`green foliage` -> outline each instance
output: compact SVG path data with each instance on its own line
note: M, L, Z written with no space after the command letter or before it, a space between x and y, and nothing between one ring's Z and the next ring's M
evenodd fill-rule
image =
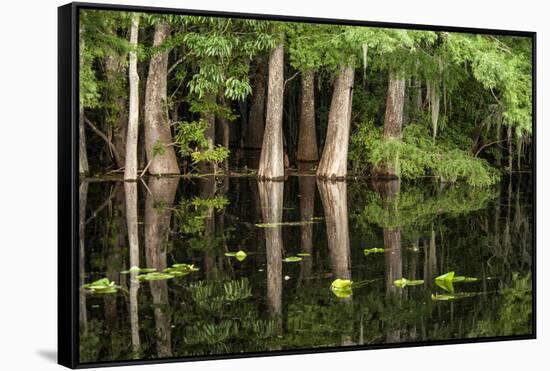
M183 121L178 124L176 130L176 134L174 138L179 153L181 157L191 157L193 164L201 162L221 163L229 157L230 150L220 145L213 148L209 148L209 143L205 133L209 126L208 122L201 119L201 120L190 122Z
M395 280L394 283L395 286L401 288L403 288L407 286L415 286L424 284L424 280L409 280L405 278L400 278L402 279Z
M452 143L433 141L425 126L414 124L407 125L403 132L403 140L391 139L384 139L380 128L375 128L372 123L363 123L358 125L357 130L352 137L352 147L350 156L356 170L363 171L373 169L384 163L392 164L398 171L399 176L404 179L414 180L427 176L434 176L443 182L455 182L463 180L470 186L480 187L495 184L499 179L498 172L483 159L477 158L465 151L459 149Z

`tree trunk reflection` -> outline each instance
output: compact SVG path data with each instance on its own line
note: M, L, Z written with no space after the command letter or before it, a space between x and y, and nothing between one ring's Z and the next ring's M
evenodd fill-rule
M85 282L85 253L86 249L85 240L85 228L86 212L87 198L89 183L85 181L81 181L79 188L79 288L80 286L79 295L79 312L80 326L86 331L87 321L86 294L82 286Z
M267 300L269 311L272 316L277 318L280 331L282 323L281 321L282 307L282 257L283 243L281 225L265 229L267 272ZM275 181L260 181L258 184L263 219L263 223L280 223L282 219L284 183Z
M128 232L129 254L129 267L140 267L139 262L139 246L138 223L138 192L137 183L133 182L126 182L124 185L125 192L126 212L126 221ZM140 339L139 332L139 326L138 297L139 282L137 278L138 272L130 271L129 305L132 348L135 357L139 358Z
M300 220L308 222L311 221L314 215L314 211L316 179L314 176L298 176L300 200ZM313 224L309 223L301 224L301 233L300 237L301 243L301 252L306 253L312 256L313 244ZM308 279L312 273L312 264L313 260L311 257L303 260L301 264L301 279ZM308 163L298 165L300 170L311 168L312 164Z
M145 203L145 243L147 267L156 268L160 273L167 267L166 254L167 241L174 200L179 178L162 178L150 177L148 184L148 191ZM170 317L166 310L168 306L168 289L166 281L150 281L150 287L153 299L157 341L157 351L159 357L168 357L172 355L171 344Z

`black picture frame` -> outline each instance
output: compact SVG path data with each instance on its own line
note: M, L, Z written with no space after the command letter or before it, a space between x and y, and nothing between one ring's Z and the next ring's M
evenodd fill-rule
M243 13L178 9L169 8L72 2L58 8L58 363L69 368L82 368L208 360L286 355L425 346L535 339L537 331L536 322L536 197L536 102L536 32L478 28L452 27L446 26L380 22ZM79 363L79 329L78 298L79 286L78 273L79 231L78 198L79 172L78 173L79 58L78 54L79 46L78 29L80 9L115 10L184 15L195 15L242 18L327 24L334 24L406 29L521 36L530 38L532 42L533 57L532 62L533 79L532 90L533 144L532 148L533 168L533 250L532 262L533 276L533 297L532 334L522 335L396 343L362 346L331 347L231 354L212 356L198 356L182 358L149 359L86 363Z

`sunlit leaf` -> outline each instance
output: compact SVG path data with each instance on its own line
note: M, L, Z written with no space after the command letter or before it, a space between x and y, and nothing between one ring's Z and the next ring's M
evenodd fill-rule
M303 258L298 256L291 256L289 257L285 258L284 257L283 262L298 262L303 260Z
M371 248L369 249L364 249L364 255L367 256L370 254L377 253L382 253L386 250L383 248Z
M401 288L403 288L407 286L411 286L422 285L424 282L424 280L409 280L405 278L400 278L402 279L395 280L394 283L395 286Z

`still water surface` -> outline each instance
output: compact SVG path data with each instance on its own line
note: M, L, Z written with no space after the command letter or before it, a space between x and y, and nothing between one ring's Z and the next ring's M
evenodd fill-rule
M80 289L80 362L178 357L279 350L394 343L531 334L532 207L531 179L528 175L504 182L494 189L371 181L317 182L314 176L292 176L283 182L259 182L252 177L150 178L136 184L111 181L82 182L80 186L80 278L83 285L106 277L116 285L116 292L99 294ZM182 262L196 267L173 279L139 280L137 272L121 273L133 266L156 269L157 273ZM453 271L456 276L472 277L472 282L437 283L435 277ZM331 284L336 279L353 280L351 289L332 291ZM401 287L394 282L404 277L420 284ZM229 257L240 250L247 254Z

